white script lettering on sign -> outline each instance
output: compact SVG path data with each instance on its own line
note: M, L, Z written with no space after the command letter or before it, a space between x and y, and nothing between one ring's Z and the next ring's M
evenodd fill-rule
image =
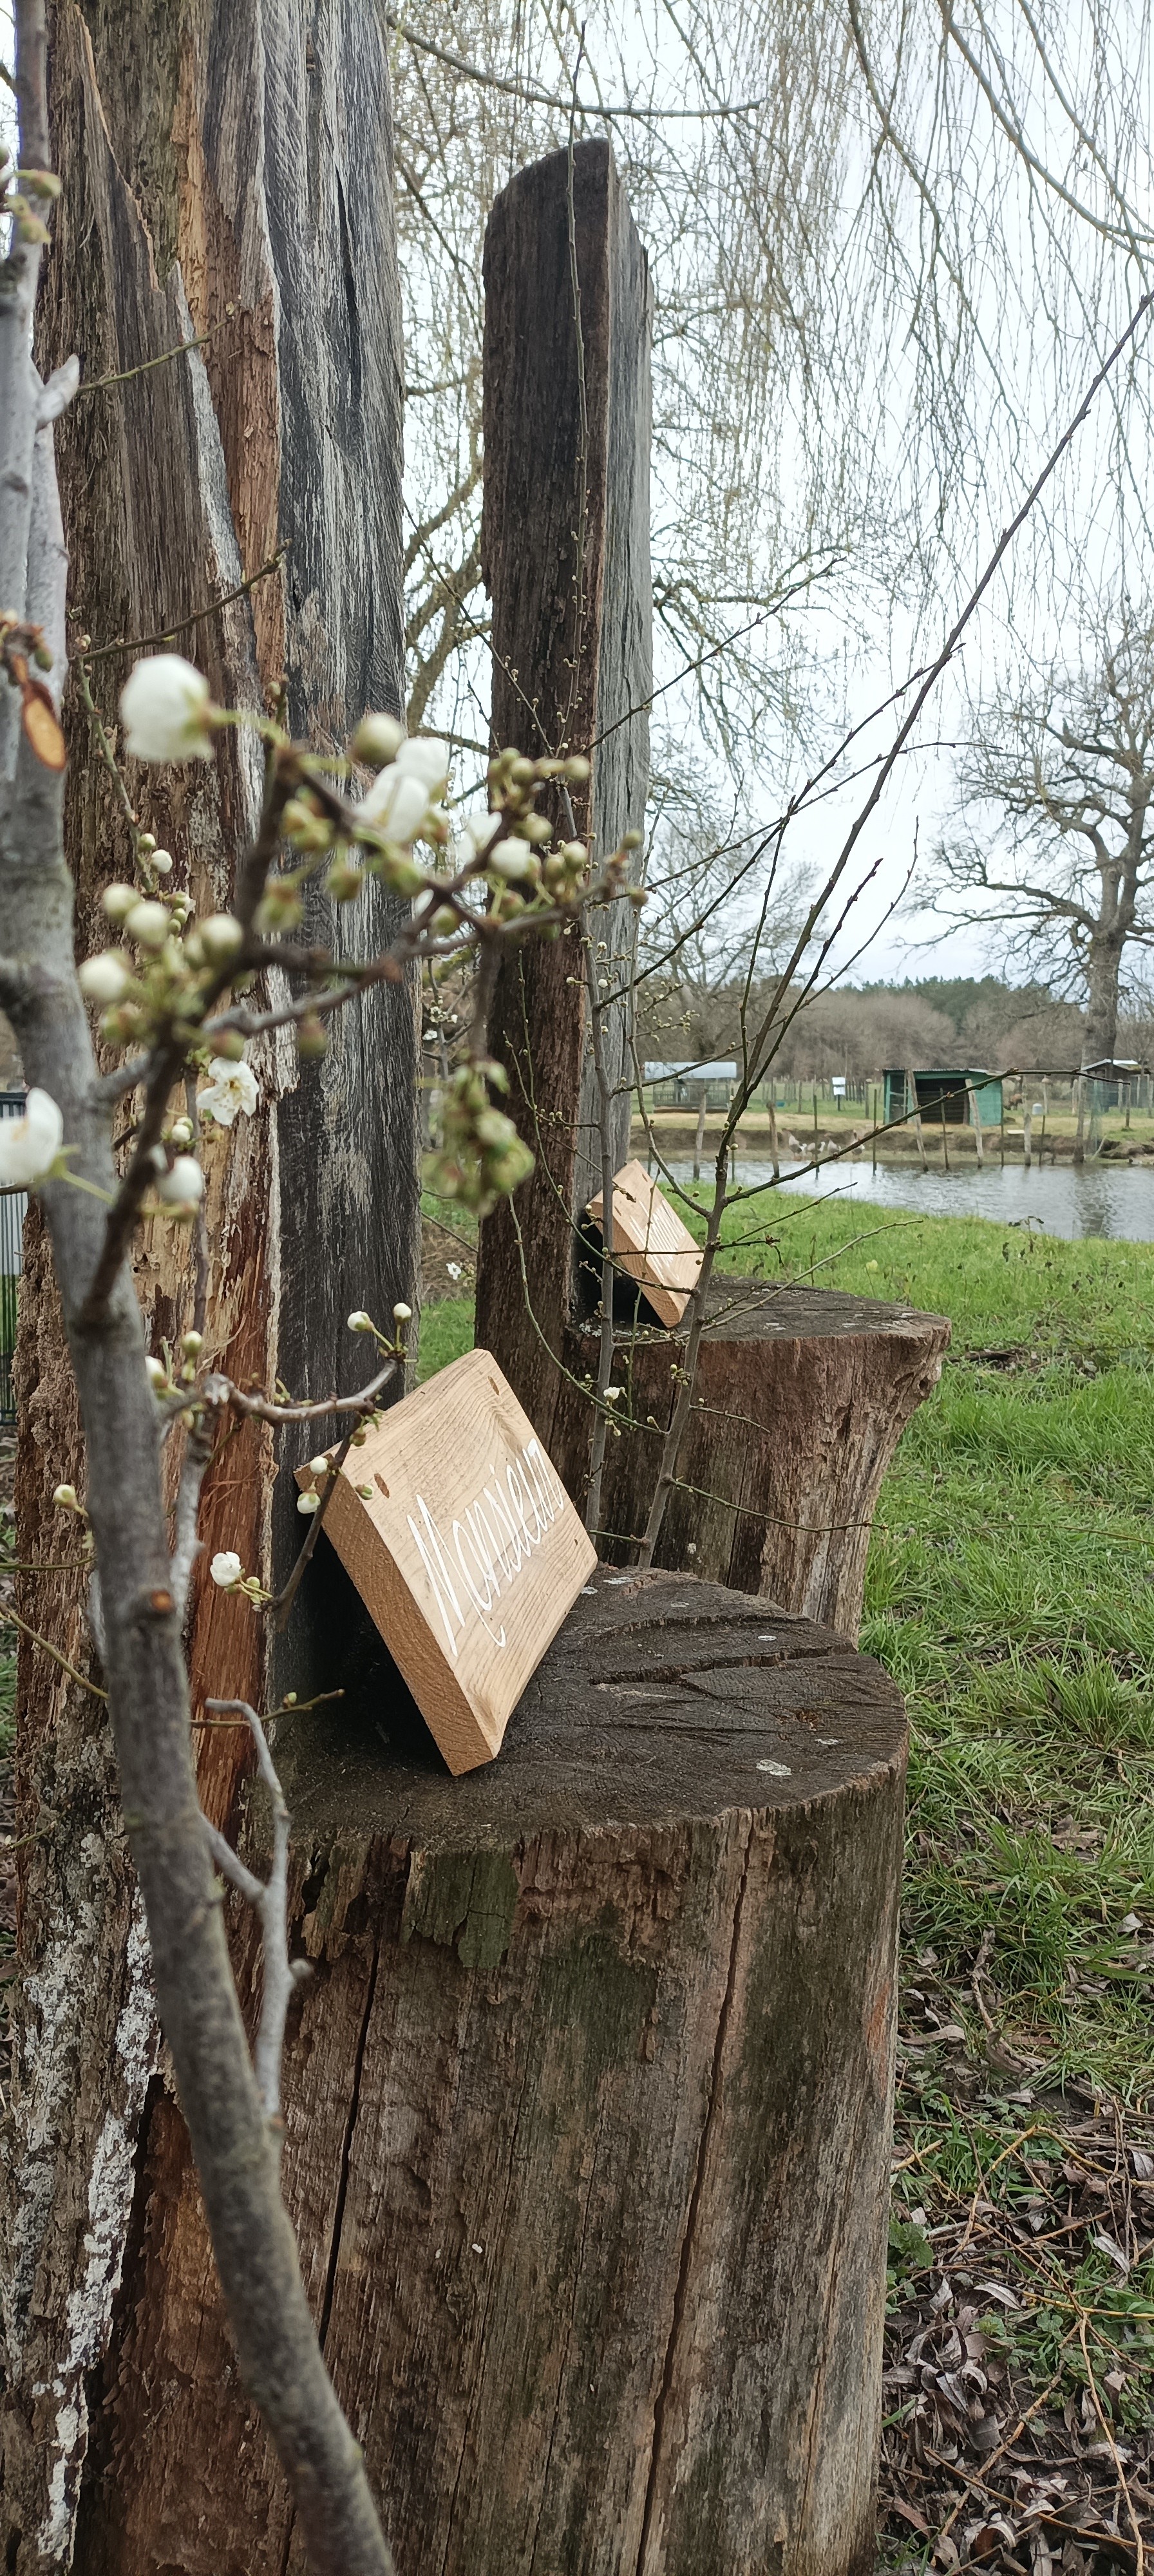
M406 1397L350 1453L325 1513L324 1527L395 1660L451 1770L458 1774L494 1758L516 1702L597 1562L594 1549L536 1434L490 1354L474 1350ZM301 1468L297 1483L313 1484L311 1470Z

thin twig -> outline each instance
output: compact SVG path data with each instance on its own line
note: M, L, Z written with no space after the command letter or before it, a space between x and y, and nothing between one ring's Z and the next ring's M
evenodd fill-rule
M262 1924L263 1988L260 2022L254 2052L254 2067L266 2117L276 2133L282 2131L280 2080L285 2022L294 1987L309 1970L303 1961L295 1971L288 1954L287 1887L290 1817L260 1719L249 1703L239 1700L207 1700L204 1707L215 1715L238 1715L247 1720L255 1746L259 1773L270 1795L273 1827L273 1851L268 1881L263 1883L249 1870L218 1830L203 1818L204 1830L212 1856L226 1875L258 1913Z
M5 1605L0 1613L0 1620L7 1620L12 1622L63 1669L67 1675L101 1701L107 1701L107 1691L95 1684L83 1674L55 1647L29 1624L9 1605Z

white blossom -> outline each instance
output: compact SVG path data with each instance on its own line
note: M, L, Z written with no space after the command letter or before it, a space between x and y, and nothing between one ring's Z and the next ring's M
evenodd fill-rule
M87 959L79 967L78 980L85 998L100 1006L112 1005L120 1001L131 979L130 961L120 951L108 950Z
M168 1204L196 1205L204 1195L204 1175L194 1156L178 1154L169 1170L158 1179L157 1195Z
M211 1581L221 1588L228 1590L235 1588L243 1576L242 1560L235 1551L218 1551L211 1560L209 1570Z
M425 784L415 776L402 774L394 764L382 771L357 808L358 819L398 842L410 842L423 821L429 800Z
M125 729L125 749L130 755L155 763L211 756L213 707L206 678L180 655L164 653L136 663L120 695L120 717Z
M197 1109L225 1127L231 1127L239 1113L250 1116L256 1108L259 1092L255 1076L247 1061L232 1062L220 1056L210 1059L209 1070L210 1080L206 1088L197 1094Z
M449 774L449 747L441 740L429 737L413 737L402 742L396 756L395 769L402 775L417 779L428 788L431 798L443 787Z
M16 1120L0 1119L0 1186L32 1187L49 1175L55 1163L63 1141L63 1117L58 1105L44 1090L34 1087L27 1094L24 1115Z
M205 955L214 962L223 963L238 950L244 936L241 924L230 914L214 914L198 925L198 934Z
M533 854L528 844L516 836L509 836L496 844L486 859L486 866L508 880L522 879L530 874L533 862Z
M171 917L166 905L156 900L142 900L134 905L125 918L124 927L127 935L139 945L150 950L158 950L165 944L171 929Z
M112 920L122 921L140 899L138 889L121 882L114 882L105 889L101 897L102 907Z

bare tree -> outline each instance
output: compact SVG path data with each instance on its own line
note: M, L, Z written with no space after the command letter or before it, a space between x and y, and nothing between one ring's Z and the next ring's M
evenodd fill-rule
M1124 606L1098 631L1088 663L1073 671L1053 667L1013 694L996 695L979 708L973 738L958 767L968 826L939 852L937 904L949 916L996 926L1008 953L1041 961L1055 985L1084 1004L1080 1060L1085 1067L1113 1057L1127 960L1154 940L1154 627Z
M809 749L823 736L842 651L851 657L894 595L935 628L942 586L1002 515L1027 450L1067 413L1090 343L1100 354L1118 333L1149 256L1149 142L1139 47L1127 44L1125 9L1017 0L995 18L980 0L824 0L800 13L785 0L644 0L624 15L607 1L526 10L508 0L460 0L448 32L401 4L392 15L400 241L408 349L411 689L446 730L487 741L487 608L477 573L480 249L492 198L518 164L589 133L609 133L649 255L655 291L653 564L658 689L682 686L681 704L731 779L768 774L799 729ZM1144 383L1123 370L1081 471L1147 542ZM796 582L818 578L831 615L821 652L782 602ZM1054 499L1047 525L1021 549L1024 589L1085 494Z

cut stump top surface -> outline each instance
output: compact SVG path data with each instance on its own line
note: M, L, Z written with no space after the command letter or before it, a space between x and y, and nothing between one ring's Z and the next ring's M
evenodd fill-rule
M770 1602L683 1575L598 1571L550 1648L509 1722L502 1752L492 1765L455 1780L448 1777L395 1672L382 1664L355 1711L336 1702L279 1723L277 1758L298 1842L383 1834L445 1851L499 1849L534 1835L686 1821L734 1808L783 1809L854 1788L869 1789L905 1755L905 1718L900 1693L880 1667L826 1628L779 1612Z
M944 1347L950 1336L949 1319L909 1305L855 1296L846 1292L789 1285L778 1288L762 1280L715 1272L707 1288L705 1334L711 1342L745 1341L759 1338L797 1341L879 1334L918 1340L928 1338ZM675 1339L687 1328L675 1325L668 1333L642 1328L646 1338ZM619 1338L625 1338L629 1328L619 1328Z

